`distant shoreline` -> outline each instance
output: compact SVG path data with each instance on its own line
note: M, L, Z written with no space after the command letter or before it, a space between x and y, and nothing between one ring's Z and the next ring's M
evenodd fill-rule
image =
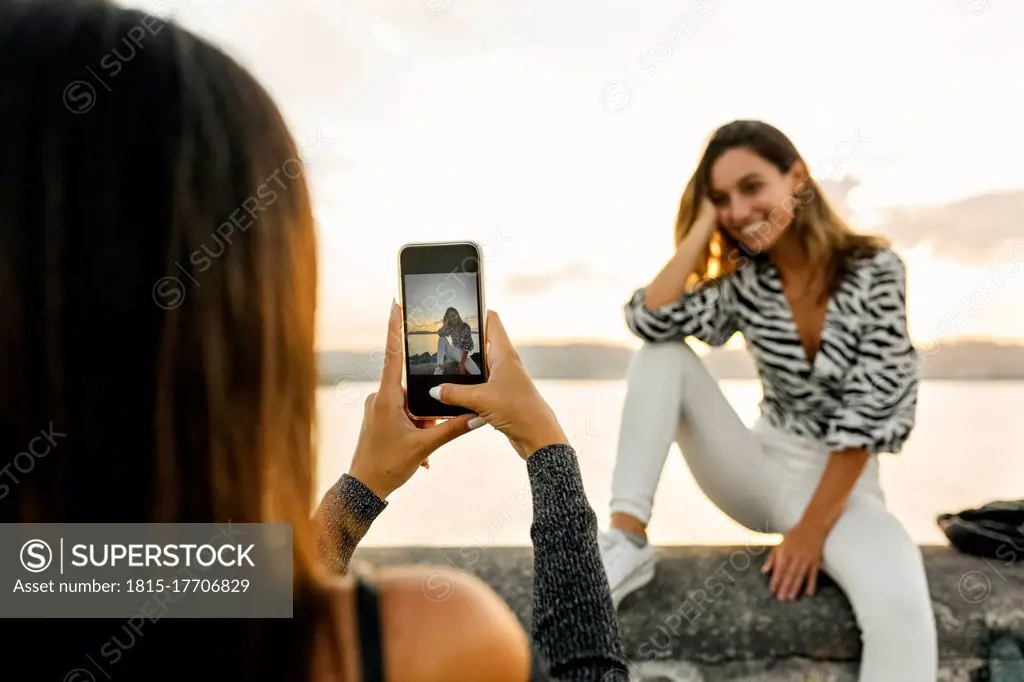
M1024 383L1024 377L992 377L964 378L926 378L921 380L920 385L925 385L935 383L1003 383L1007 384ZM334 378L320 376L317 387L331 387L343 381L368 382L373 383L379 381L379 376L372 379L365 376L361 379L355 375L340 375ZM563 377L535 376L531 375L535 381L567 381L586 382L590 381L597 382L624 381L625 377L618 378L608 377ZM760 380L755 377L714 377L720 381L742 381L755 382Z
M1024 345L979 341L959 341L947 343L921 354L922 364L921 381L1024 381ZM519 353L531 376L538 380L620 380L625 378L629 363L636 350L623 346L580 343L563 345L524 345L519 348ZM320 385L331 385L342 379L353 381L379 381L380 366L383 358L381 351L349 351L333 350L319 353ZM745 350L728 350L716 348L702 357L712 375L718 380L760 380L752 356Z
M920 380L920 384L941 383L1004 383L1009 384L1024 383L1024 376L1017 377L997 376L981 377L925 377ZM354 374L343 374L332 377L328 376L320 376L317 386L322 387L330 387L342 380L361 382L374 382L379 381L379 373L371 378L364 373L362 378ZM592 381L596 382L623 381L626 377L585 377L575 376L569 377L547 376L538 376L532 373L530 377L536 381ZM715 379L719 381L739 381L760 382L759 377L728 377L716 376Z

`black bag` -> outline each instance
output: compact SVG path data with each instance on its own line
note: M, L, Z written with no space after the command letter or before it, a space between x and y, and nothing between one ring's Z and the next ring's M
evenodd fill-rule
M956 513L945 513L938 516L936 521L954 548L966 554L997 559L1011 564L1024 559L1024 499L1005 501L994 501L975 509L969 509Z

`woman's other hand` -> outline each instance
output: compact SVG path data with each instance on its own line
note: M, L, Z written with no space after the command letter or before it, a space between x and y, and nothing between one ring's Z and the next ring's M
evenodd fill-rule
M701 228L710 235L718 223L717 218L717 210L713 202L706 196L701 199L695 221L695 226Z
M712 236L714 235L719 224L718 220L717 209L713 202L706 196L701 199L699 204L691 233L695 235L694 237L702 248L706 247Z
M771 573L770 590L781 601L791 601L797 598L806 581L805 596L813 596L816 590L818 576L823 559L823 550L827 534L818 526L804 522L796 525L785 534L781 543L774 547L762 568L762 573Z
M481 384L442 384L431 389L431 394L442 402L473 410L486 422L506 436L518 454L524 459L547 445L569 443L554 413L535 387L496 313L488 311L486 329L488 380Z
M405 409L405 396L401 381L403 358L401 335L401 308L396 303L391 310L380 388L367 397L361 430L349 474L360 481L382 499L407 482L420 466L426 466L427 457L438 448L470 430L469 422L473 415L463 415L437 423L433 420L417 421L410 419Z

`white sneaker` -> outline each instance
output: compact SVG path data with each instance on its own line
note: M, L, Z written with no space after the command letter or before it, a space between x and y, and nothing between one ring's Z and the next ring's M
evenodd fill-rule
M655 555L654 548L650 542L642 547L638 547L621 531L616 529L598 532L599 546L603 564L612 594L613 603L616 609L625 596L649 583L654 578Z

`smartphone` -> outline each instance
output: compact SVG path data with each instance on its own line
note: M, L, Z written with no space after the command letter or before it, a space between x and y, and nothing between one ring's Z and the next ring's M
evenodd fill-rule
M399 283L403 317L403 343L406 384L406 409L411 417L419 419L443 419L473 412L468 409L443 403L428 395L431 388L442 383L463 384L479 384L487 381L487 365L485 343L485 322L486 318L481 249L474 241L405 244L399 251Z

